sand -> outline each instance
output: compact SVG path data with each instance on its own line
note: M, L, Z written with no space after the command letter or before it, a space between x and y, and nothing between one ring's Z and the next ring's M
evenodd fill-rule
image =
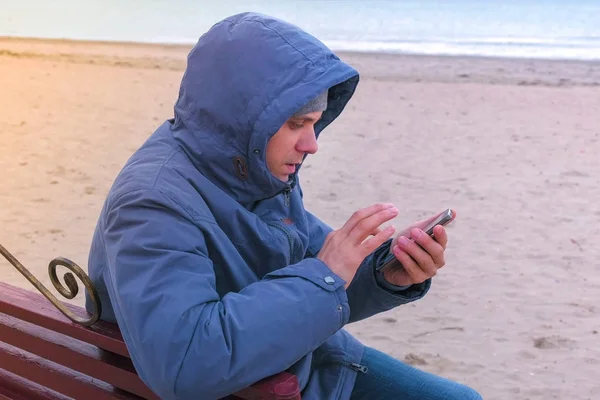
M451 206L458 211L458 218L451 228L446 266L434 280L431 292L422 300L346 327L364 342L423 369L473 386L487 399L600 399L600 275L598 271L600 227L600 63L360 54L340 54L362 72L362 81L347 111L321 136L319 154L309 158L301 174L308 209L337 228L357 209L378 201L393 201L401 211L394 223L399 229L414 220ZM53 257L66 256L86 268L90 240L103 199L120 167L162 120L170 118L189 47L8 39L0 39L0 241L49 287L46 266ZM26 288L32 287L9 263L0 260L0 280ZM71 302L82 304L82 295Z

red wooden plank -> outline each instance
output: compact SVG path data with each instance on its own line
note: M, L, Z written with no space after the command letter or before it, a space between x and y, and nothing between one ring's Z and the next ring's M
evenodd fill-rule
M27 322L90 344L125 357L130 357L117 325L105 322L99 321L91 327L84 327L74 323L59 312L43 295L0 282L0 312ZM276 400L295 400L300 399L300 391L296 375L283 372L260 382L235 394L238 398L250 400L258 399L265 400L269 399ZM65 303L70 310L77 314L86 315L85 309Z
M8 390L8 389L1 387L0 388L0 400L31 400L22 395Z
M124 400L143 399L138 396L118 389L110 385L59 365L29 353L23 351L13 346L0 342L0 365L6 370L22 377L75 399L113 400L117 399Z
M4 389L5 388L0 387L0 400L29 400L27 398Z
M73 400L66 396L18 376L0 368L0 393L4 394L7 398L14 400Z
M103 321L99 321L91 327L84 327L72 322L53 306L43 295L0 282L0 312L83 341L94 345L102 349L127 357L129 354L120 332L117 326ZM87 314L84 308L65 303L68 308L75 313L83 316Z
M34 354L112 385L150 400L159 400L140 379L130 359L119 355L102 350L97 347L37 326L0 313L0 337L3 342L12 345L30 353Z

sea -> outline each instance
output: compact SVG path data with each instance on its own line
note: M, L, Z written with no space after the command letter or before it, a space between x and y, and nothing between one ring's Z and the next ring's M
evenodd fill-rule
M374 1L342 0L272 0L268 1L198 0L0 0L0 36L5 36L158 43L192 44L217 21L232 14L248 11L260 12L284 19L297 25L316 36L334 50L439 55L465 55L522 58L600 60L600 0L448 0L444 1L424 0L404 1L400 0Z

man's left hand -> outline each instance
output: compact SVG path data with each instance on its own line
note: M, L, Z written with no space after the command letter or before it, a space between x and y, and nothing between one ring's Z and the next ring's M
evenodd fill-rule
M447 233L444 227L439 225L434 228L434 239L421 230L437 217L437 215L425 220L417 222L398 234L391 244L392 251L402 266L391 265L383 271L385 279L391 284L399 286L406 286L421 283L436 275L437 271L445 265L444 253L447 245L448 239ZM456 214L454 211L454 218Z

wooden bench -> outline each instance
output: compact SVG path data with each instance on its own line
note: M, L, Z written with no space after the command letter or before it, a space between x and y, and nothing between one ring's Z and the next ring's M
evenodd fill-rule
M78 400L127 399L159 399L138 377L120 332L116 325L99 320L87 326L74 322L63 314L43 295L0 282L0 400L55 400L74 399ZM284 372L263 380L226 398L229 399L257 399L297 400L301 399L298 381L295 375ZM85 309L61 302L71 312L83 318L89 315ZM22 270L22 265L18 266L3 253L9 261L31 280ZM0 244L0 250L6 251Z

